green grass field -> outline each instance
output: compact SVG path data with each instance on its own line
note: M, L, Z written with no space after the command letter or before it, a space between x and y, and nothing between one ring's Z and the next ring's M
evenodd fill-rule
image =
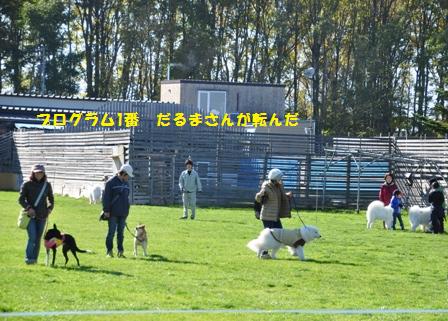
M182 210L178 207L132 206L128 224L131 228L141 222L149 227L149 257L133 258L133 239L125 230L125 249L126 259L106 258L104 245L107 223L97 221L100 205L89 205L87 199L56 198L56 207L50 218L50 224L56 223L60 229L74 236L80 248L93 250L95 254L79 254L81 267L77 268L75 259L69 254L70 261L65 268L62 254L59 250L55 268L44 266L44 250L40 252L39 265L28 266L23 262L27 233L15 227L19 208L17 202L18 192L0 192L0 209L3 219L0 229L0 310L4 312L36 311L89 310L222 309L261 309L265 310L296 309L446 309L448 305L448 235L436 235L403 231L384 231L378 222L373 230L366 230L365 214L305 212L301 215L307 224L319 226L323 238L305 246L306 263L289 256L286 250L279 251L279 260L259 260L254 253L246 248L246 243L261 231L261 223L254 218L252 209L199 209L195 222L178 220ZM448 315L417 314L334 316L275 314L268 315L246 314L168 314L164 315L100 316L64 316L57 319L64 320L201 320L448 320ZM299 219L295 218L283 220L285 228L293 228L299 225ZM409 228L408 219L404 216L405 226ZM27 320L40 318L22 317Z

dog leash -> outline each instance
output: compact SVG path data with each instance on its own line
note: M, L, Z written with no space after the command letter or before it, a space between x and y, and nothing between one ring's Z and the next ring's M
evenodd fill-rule
M142 242L143 240L139 238L131 232L129 228L128 227L127 223L125 223L125 226L129 233L135 238L139 241Z
M306 242L303 238L299 238L301 239L296 240L292 245L293 248L298 248L296 247L301 246L303 247L306 243ZM269 231L271 235L274 239L276 241L282 244L289 245L282 242L282 241L275 236L272 229L269 229Z
M294 207L296 211L296 213L303 225L306 227L306 224L305 223L299 214L298 208L296 202L296 201L293 194L292 193L292 198L294 205Z
M49 215L46 220L46 223L45 228L43 234L44 236L48 230L49 219Z

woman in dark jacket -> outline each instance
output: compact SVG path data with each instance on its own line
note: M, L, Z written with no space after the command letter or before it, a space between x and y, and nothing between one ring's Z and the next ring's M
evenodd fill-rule
M433 229L433 233L437 234L440 233L440 234L444 233L444 226L445 212L443 206L445 200L444 193L440 189L440 184L436 181L432 183L432 189L429 195L428 199L433 208L431 215L431 220Z
M28 181L23 184L20 191L19 203L28 213L31 218L27 228L28 238L25 262L28 264L35 264L37 263L42 235L46 224L47 218L53 209L54 205L54 198L52 188L49 182L47 182L47 177L45 173L45 169L43 165L34 165ZM35 203L43 188L44 189L42 196L38 204L35 207Z

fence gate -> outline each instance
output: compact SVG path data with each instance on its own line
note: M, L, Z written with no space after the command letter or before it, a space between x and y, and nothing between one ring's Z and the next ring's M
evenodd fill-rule
M173 204L175 200L174 192L178 190L176 187L177 181L175 175L175 154L169 154L161 153L159 154L150 154L149 157L148 171L149 187L149 196L150 194L149 203L152 205L166 205Z

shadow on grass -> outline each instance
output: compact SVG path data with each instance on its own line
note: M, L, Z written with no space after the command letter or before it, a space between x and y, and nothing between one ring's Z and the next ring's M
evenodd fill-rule
M224 220L206 219L197 219L197 221L205 222L216 223L227 223L234 224L247 225L247 223L245 222L240 222L232 220Z
M81 272L96 273L108 274L109 275L122 276L133 277L133 275L124 273L119 271L113 271L104 269L100 269L92 266L86 266L83 265L79 266L71 266L67 267L61 266L57 266L53 267L54 269L69 270Z
M307 259L303 262L308 262L320 264L335 264L347 266L360 266L360 264L356 264L351 262L343 262L336 260L321 260L311 259ZM290 261L300 261L296 258L289 258L285 259L281 259L283 260Z
M153 254L146 257L136 258L134 259L141 260L152 262L160 262L171 263L188 264L207 265L209 264L205 263L200 263L191 261L175 260L171 260L168 258L161 255Z

